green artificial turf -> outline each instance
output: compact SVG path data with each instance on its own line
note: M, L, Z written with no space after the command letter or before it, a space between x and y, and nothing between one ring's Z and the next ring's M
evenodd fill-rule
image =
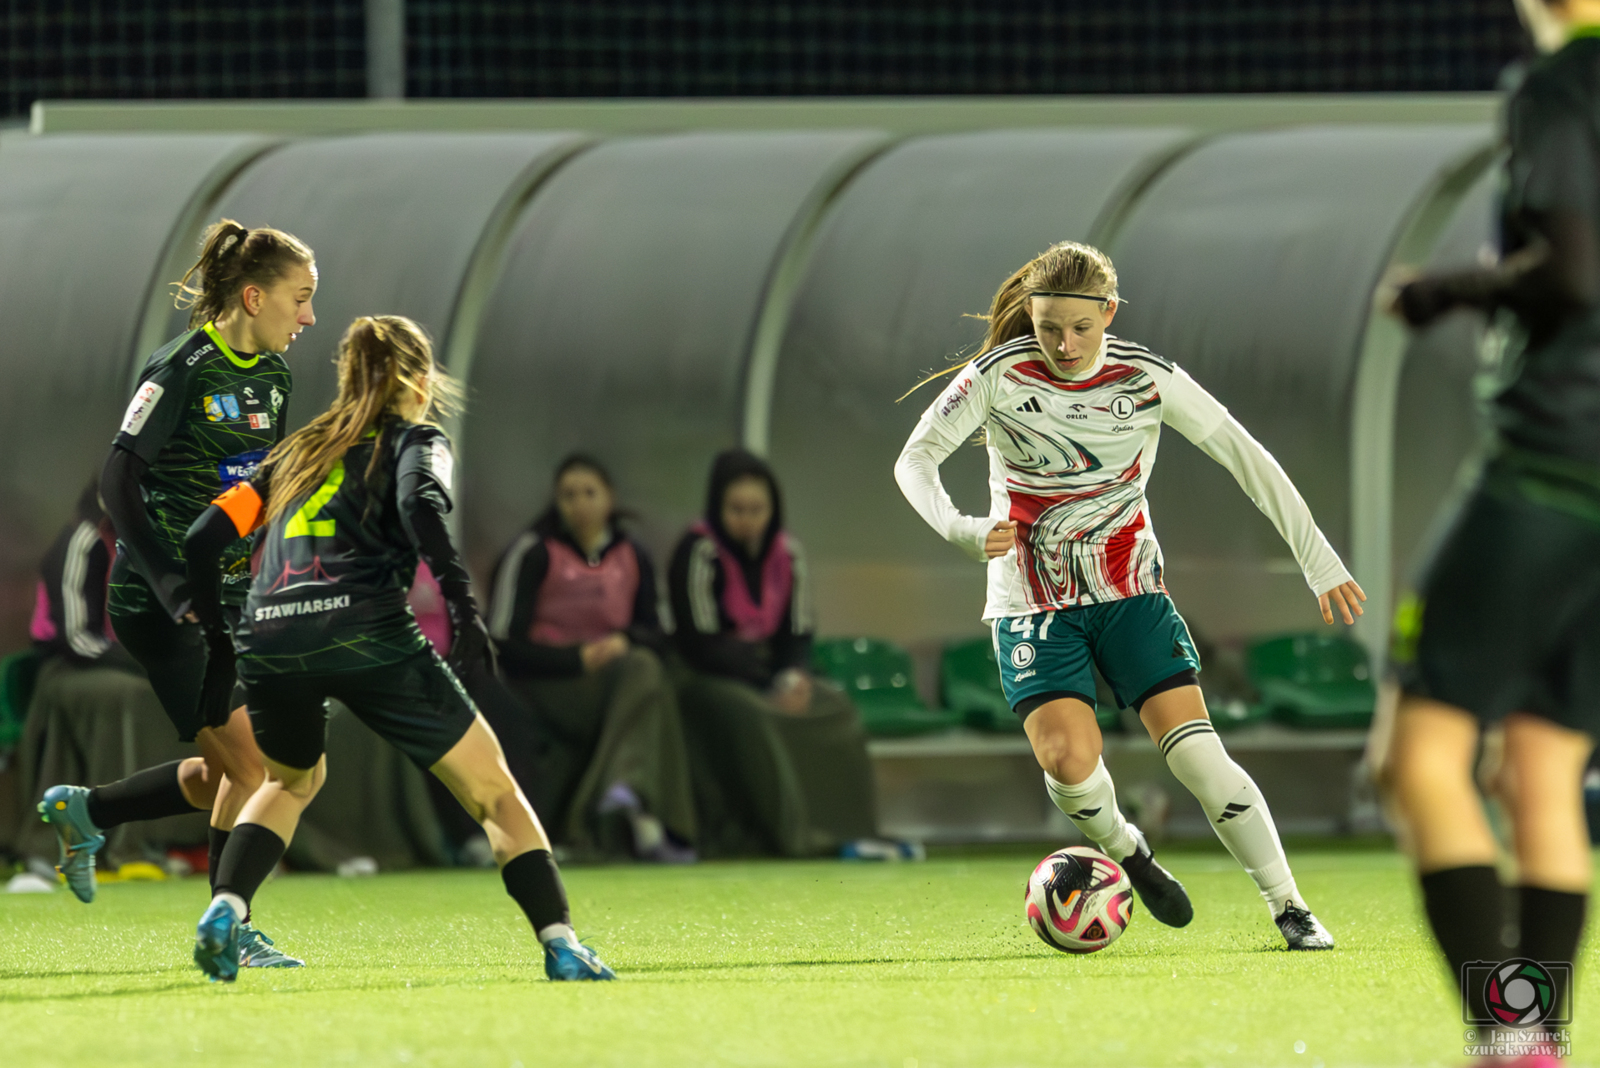
M1024 924L1021 889L1035 857L1020 852L939 857L922 864L756 863L570 869L566 874L577 928L620 973L615 984L554 984L544 981L537 944L494 873L447 870L357 880L291 875L266 886L256 900L259 924L286 950L308 958L305 970L245 972L235 985L207 985L187 958L194 924L206 901L204 881L106 885L88 908L66 894L0 897L0 1065L351 1064L534 1066L547 1065L877 1065L899 1068L969 1066L1462 1064L1462 1023L1425 933L1404 864L1392 851L1293 853L1300 888L1341 943L1333 953L1288 954L1247 877L1224 854L1172 852L1166 858L1193 895L1197 919L1183 931L1162 927L1136 909L1129 931L1106 952L1079 958L1048 950ZM1600 1062L1600 1043L1576 1030L1576 1061ZM1592 968L1575 1003L1597 1004Z

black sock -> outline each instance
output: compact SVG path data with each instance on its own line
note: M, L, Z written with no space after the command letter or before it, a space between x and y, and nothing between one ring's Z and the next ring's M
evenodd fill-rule
M1587 895L1522 885L1520 889L1520 918L1521 930L1519 955L1539 962L1550 961L1574 964L1585 917Z
M553 924L570 924L570 914L563 884L551 853L547 850L537 849L519 855L504 865L501 873L508 893L523 910L536 933Z
M179 771L182 761L173 762L141 770L122 780L91 789L86 800L88 816L98 828L107 829L124 823L187 814L197 810L184 795L179 780Z
M208 828L208 877L214 898L216 891L216 884L222 855L230 836L230 831L220 829L213 826Z
M1510 955L1504 943L1505 893L1493 866L1483 865L1452 868L1423 875L1420 879L1426 913L1438 943L1448 962L1453 981L1463 988L1466 978L1463 967L1467 962L1500 962ZM1475 982L1467 995L1473 1000L1472 1010L1480 1015L1488 1010L1480 1003L1483 994Z
M248 910L255 893L276 867L286 851L287 843L274 832L264 826L241 822L229 833L226 848L222 851L213 880L213 894L232 893L243 899Z

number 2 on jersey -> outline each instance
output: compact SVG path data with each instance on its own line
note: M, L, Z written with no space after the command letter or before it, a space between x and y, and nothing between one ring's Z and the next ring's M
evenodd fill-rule
M335 464L321 487L313 493L291 517L284 528L284 539L302 536L332 537L335 532L335 520L314 518L327 504L341 486L345 472L343 461L339 459Z

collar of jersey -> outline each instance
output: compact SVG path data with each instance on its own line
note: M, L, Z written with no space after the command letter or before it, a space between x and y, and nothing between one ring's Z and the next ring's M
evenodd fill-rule
M248 361L237 356L224 340L214 326L214 322L207 322L202 329L218 348L232 363L242 368L253 368L260 359L259 354L252 355Z
M1568 36L1569 41L1581 38L1593 38L1600 37L1600 25L1592 24L1588 25L1575 26L1569 31Z

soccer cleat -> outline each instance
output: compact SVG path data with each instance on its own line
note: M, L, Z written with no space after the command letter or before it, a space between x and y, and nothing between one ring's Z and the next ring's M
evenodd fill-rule
M1286 905L1282 914L1277 917L1276 922L1287 943L1290 950L1322 950L1335 948L1334 938L1307 909L1301 908L1291 903Z
M241 926L232 908L224 901L219 900L212 903L203 915L197 927L193 959L212 981L233 982L236 978L240 962L240 942Z
M1153 854L1141 831L1129 825L1139 844L1135 853L1119 861L1138 897L1152 917L1163 924L1174 927L1185 927L1193 919L1193 908L1184 886L1153 859Z
M304 961L290 956L275 948L273 940L255 928L248 921L240 925L238 937L239 953L239 966L250 968L296 968L304 966Z
M591 948L570 940L563 936L554 939L544 944L546 974L549 979L555 981L611 980L615 978L615 973L601 961Z
M48 789L36 807L43 821L52 824L58 836L59 858L57 869L77 898L84 903L93 902L96 893L95 856L104 846L105 837L89 818L87 811L88 788L68 785L57 785Z

